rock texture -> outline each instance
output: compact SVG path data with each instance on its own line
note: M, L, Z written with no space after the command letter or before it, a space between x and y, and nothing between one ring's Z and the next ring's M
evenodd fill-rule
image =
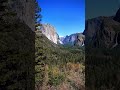
M43 34L50 40L56 44L70 45L75 46L83 46L84 44L85 36L81 33L77 33L69 35L71 36L59 37L59 36L56 31L54 27L52 25L48 24L42 24L37 27L38 31L41 31L42 33Z
M56 44L58 43L58 38L59 38L58 34L57 34L55 29L52 25L48 24L42 24L40 27L40 29L45 36L50 40Z
M99 17L91 19L86 21L86 25L85 29L84 34L86 37L85 44L88 45L92 45L94 47L99 47L112 48L116 47L119 43L120 27L119 19L120 13L119 14L120 10L120 8L116 14L117 15L113 17L115 18L107 17Z
M100 30L100 26L102 22L100 18L98 17L99 18L95 18L87 20L85 24L85 29L83 33L86 37L85 43L87 43L92 39L95 34L97 30Z
M34 32L35 28L35 19L34 21L35 15L35 0L8 0L9 5L8 3L9 6L12 10L13 11L16 13L18 18L22 20L21 21L25 22Z
M114 20L120 22L120 7L116 14L114 18Z
M74 34L69 35L71 36L61 37L60 39L62 43L62 44L67 45L77 46L75 45L80 46L84 45L85 36L81 33L76 33Z

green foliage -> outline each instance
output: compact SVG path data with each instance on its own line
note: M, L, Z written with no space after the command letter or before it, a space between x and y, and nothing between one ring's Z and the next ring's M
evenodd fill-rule
M8 21L1 21L0 19L0 48L0 72L0 89L3 90L21 90L26 88L33 88L34 86L32 87L32 83L34 85L34 34L29 27L25 24L18 21L17 20L15 25L15 23L5 23ZM28 74L29 73L31 74Z
M40 13L41 11L40 5L39 7L37 0L36 2L35 0L35 22L36 24L40 23L42 17Z
M72 48L68 46L60 46L53 43L49 40L41 33L39 32L40 33L36 33L35 40L35 55L36 59L35 57L36 66L40 66L34 70L36 70L37 74L41 75L38 79L38 76L35 77L37 82L35 83L40 82L38 83L42 84L44 76L44 74L45 70L41 68L44 68L46 64L47 65L51 67L52 66L57 66L57 65L61 66L65 65L69 62L78 63L84 63L85 60L83 59L85 58L84 53L84 47L72 47ZM64 74L60 74L60 73L56 75L52 75L51 72L55 70L55 68L50 71L49 72L49 84L54 85L58 85L63 82L65 77Z
M86 60L85 58L86 62L85 66L86 68L86 87L91 90L95 89L96 90L103 90L110 89L114 88L116 90L118 89L119 83L115 83L118 82L119 82L119 73L120 75L119 71L120 67L119 68L120 63L120 59L119 55L120 51L120 47L118 46L115 48L110 49L100 48L87 48L86 51Z
M24 89L31 90L29 89L33 90L34 88L34 72L34 65L35 67L34 60L34 42L35 38L34 33L26 24L17 18L16 17L16 13L12 10L14 9L10 8L11 4L8 0L0 0L0 90L26 90ZM11 2L14 0L10 0Z
M63 82L65 77L63 76L65 75L60 75L54 76L50 75L49 80L48 84L49 83L51 85L55 86L59 85Z
M59 46L55 44L50 41L43 35L39 36L36 36L36 53L37 53L36 57L38 57L36 58L37 60L39 56L40 59L42 59L40 60L45 62L45 64L49 64L47 65L51 64L51 63L56 65L57 64L71 62L79 62L81 63L82 62L83 64L84 60L84 49L83 49L79 47L72 47L74 48L69 47Z

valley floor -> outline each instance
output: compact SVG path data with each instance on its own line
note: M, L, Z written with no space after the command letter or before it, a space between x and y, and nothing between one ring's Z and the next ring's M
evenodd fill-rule
M54 64L53 66L45 65L45 69L43 81L42 85L40 85L36 86L36 90L85 90L85 71L84 73L85 68L82 64L78 63L69 63L71 62L67 63L67 64L63 66L57 65L55 66Z
M85 90L85 68L84 63L85 59L84 52L84 47L82 48L78 47L62 46L57 45L49 41L45 36L40 33L37 33L36 38L35 45L36 43L35 51L36 49L35 56L35 64L36 62L35 69L36 73L35 76L36 90Z

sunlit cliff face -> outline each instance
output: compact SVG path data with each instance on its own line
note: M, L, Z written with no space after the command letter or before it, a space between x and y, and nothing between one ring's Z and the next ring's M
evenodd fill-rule
M68 36L68 35L64 37L59 37L59 36L56 31L56 30L52 25L48 24L40 24L42 25L37 28L37 29L41 31L42 33L43 34L50 40L54 43L57 44L70 45L75 46L73 45L83 46L84 44L85 36L81 33L75 33Z
M43 24L40 29L45 36L50 40L56 44L57 44L58 38L58 36L54 27L49 24Z

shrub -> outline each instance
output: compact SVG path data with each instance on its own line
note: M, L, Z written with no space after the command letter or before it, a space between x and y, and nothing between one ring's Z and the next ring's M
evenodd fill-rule
M49 79L48 83L51 85L52 85L56 86L60 84L64 81L65 75L62 73L61 73L58 67L55 66L49 69Z
M51 85L57 86L57 85L61 84L64 80L65 76L64 78L64 75L60 74L56 76L52 76L52 74L49 79L49 82L47 82Z

